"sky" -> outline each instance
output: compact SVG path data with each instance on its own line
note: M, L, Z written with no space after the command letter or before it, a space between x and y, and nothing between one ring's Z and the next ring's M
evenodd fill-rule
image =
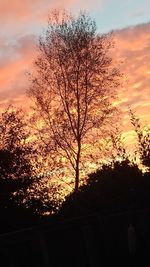
M119 67L126 77L126 81L120 90L118 103L123 110L124 126L128 130L128 116L126 112L129 105L135 111L137 115L141 117L145 124L150 122L150 12L150 1L148 0L85 0L31 0L0 0L0 23L1 27L0 34L0 109L9 104L17 105L23 107L27 107L28 103L25 93L29 83L26 72L32 68L32 63L36 55L36 51L39 36L47 24L47 17L51 10L55 8L64 8L76 15L81 10L87 10L96 21L99 33L105 33L113 30L115 43L114 56Z

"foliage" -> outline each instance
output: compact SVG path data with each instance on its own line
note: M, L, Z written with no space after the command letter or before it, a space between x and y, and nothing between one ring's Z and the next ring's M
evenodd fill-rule
M41 215L47 212L52 213L57 210L59 202L58 199L58 194L59 188L50 181L49 177L41 176L37 176L35 162L39 165L37 161L38 156L37 153L37 149L33 148L36 144L29 140L31 135L26 121L25 120L23 112L20 110L18 110L11 106L10 106L1 114L0 121L0 189L0 207L1 213L5 214L6 218L14 211L15 215L19 219L16 213L18 209L18 211L25 220L24 216L26 215L32 218L32 214Z
M44 176L44 175L38 179L32 184L28 187L28 189L26 193L26 198L24 201L24 205L28 208L34 213L41 215L51 215L55 213L57 213L58 210L62 200L61 201L62 196L61 189L60 185L56 184L56 182L52 181L50 177L48 176Z
M14 192L21 190L24 195L26 190L33 182L32 175L34 174L33 167L31 163L32 153L32 148L27 141L29 134L27 130L27 126L24 119L23 114L20 110L16 110L10 106L1 114L0 121L0 183L1 201L0 207L6 207L16 205L14 199ZM21 199L18 195L17 199L20 204Z
M150 168L150 127L148 126L142 127L140 121L140 119L136 117L132 110L130 109L131 122L134 127L134 129L136 133L138 141L138 150L137 152L139 153L140 159L143 165L144 165L149 168Z
M114 162L110 165L103 165L102 169L97 170L97 172L90 174L86 185L80 187L78 194L72 193L68 196L64 202L60 211L60 215L68 217L83 215L92 213L96 213L119 212L132 209L150 206L150 180L149 173L144 175L139 169L137 165L130 163L127 159L120 162Z
M111 104L116 92L119 82L120 72L115 68L109 53L113 45L111 35L107 34L101 35L97 34L95 21L90 18L86 13L81 12L77 18L63 12L56 11L50 14L46 33L40 38L39 47L39 54L35 63L34 73L30 76L31 82L31 87L28 92L30 97L35 101L35 110L43 121L43 126L40 130L42 140L47 147L49 151L55 150L60 157L67 159L75 173L75 190L78 191L79 181L80 165L84 151L84 145L93 135L94 128L100 130L104 123L109 122L112 115L115 110Z
M120 161L125 161L127 160L128 162L128 158L129 156L127 154L124 141L122 137L122 135L118 128L116 128L114 133L111 133L110 138L110 140L112 144L111 158L112 158L114 162L116 158L122 160Z
M32 152L32 148L29 144L27 140L29 137L29 131L27 130L27 126L25 122L23 117L23 113L19 110L16 110L12 107L8 107L8 109L3 113L2 114L0 120L0 168L1 178L5 179L6 178L25 178L26 176L30 177L33 173L33 168L30 161L31 159L30 157Z

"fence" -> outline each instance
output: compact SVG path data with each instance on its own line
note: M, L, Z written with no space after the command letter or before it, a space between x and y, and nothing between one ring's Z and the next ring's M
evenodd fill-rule
M86 267L108 266L112 265L119 266L150 266L150 210L145 210L143 211L129 212L100 216L98 214L57 223L53 225L50 223L42 227L38 227L27 229L21 231L0 235L0 263L4 262L0 266L11 267L28 267L32 266L41 267L59 267L63 266L68 267L73 267L77 266ZM128 247L128 227L131 222L134 227L136 235L136 251L135 255L130 255Z

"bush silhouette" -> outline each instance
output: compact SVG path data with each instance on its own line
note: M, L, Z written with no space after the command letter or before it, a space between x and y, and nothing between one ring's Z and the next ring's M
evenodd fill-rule
M149 173L144 175L141 171L136 164L131 164L127 159L119 163L118 161L114 162L110 165L105 165L94 173L90 174L88 178L87 184L82 186L77 194L73 193L66 197L61 209L60 214L67 217L71 216L78 216L87 214L101 212L99 213L115 212L119 212L131 209L136 209L146 207L150 207L150 180Z

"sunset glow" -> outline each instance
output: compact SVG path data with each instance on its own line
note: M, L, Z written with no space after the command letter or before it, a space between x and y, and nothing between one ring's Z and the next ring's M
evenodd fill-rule
M139 1L126 1L126 3L121 3L117 0L111 1L107 0L96 1L83 1L82 4L77 0L73 0L65 1L61 0L57 1L42 0L34 1L21 1L15 0L9 1L0 0L0 21L2 26L0 37L0 109L9 104L13 104L29 110L29 101L25 93L29 85L28 77L25 73L32 68L32 64L33 60L36 56L36 49L39 35L44 27L46 26L48 13L54 8L65 8L73 13L77 13L81 9L87 9L92 16L96 18L97 25L100 32L107 32L113 29L114 33L115 46L113 55L122 73L124 73L124 80L122 88L120 88L118 93L119 99L113 104L120 107L122 111L122 121L126 135L130 135L132 130L129 121L129 117L127 111L129 105L141 119L143 124L149 123L150 117L150 36L150 23L147 10L150 4L149 0ZM128 137L131 143L133 139Z
M79 254L84 252L86 258L85 265L93 263L98 267L102 261L107 267L107 259L115 259L114 248L119 265L124 257L122 252L126 253L130 263L125 266L135 265L137 255L145 259L144 250L149 260L148 231L143 233L141 215L139 220L137 216L139 210L143 215L143 221L150 221L145 212L149 214L150 202L150 14L150 0L57 0L0 0L0 143L0 210L1 214L0 233L5 244L4 248L0 253L2 257L10 259L9 266L19 266L21 262L28 266L24 259L31 262L26 256L29 249L35 266L41 264L60 266L78 266L83 265ZM125 242L125 228L129 246L129 229L133 222L138 239L142 237L144 243L139 245L130 253ZM22 250L17 236L26 233L26 227L30 232L32 245L22 243ZM69 265L66 264L67 258L65 252L69 250ZM19 261L17 250L24 257ZM98 253L99 246L106 257ZM42 257L38 258L37 253L42 250ZM65 223L70 227L71 235L67 229ZM62 229L63 235L58 231L59 225ZM76 228L75 232L71 226L72 223ZM13 259L16 254L17 265ZM121 240L115 239L117 234ZM57 233L55 239L54 227ZM113 245L117 241L117 248ZM80 243L81 237L85 239ZM79 245L87 247L82 249ZM109 252L112 245L112 253ZM120 248L119 254L116 250ZM77 231L80 239L77 238Z

